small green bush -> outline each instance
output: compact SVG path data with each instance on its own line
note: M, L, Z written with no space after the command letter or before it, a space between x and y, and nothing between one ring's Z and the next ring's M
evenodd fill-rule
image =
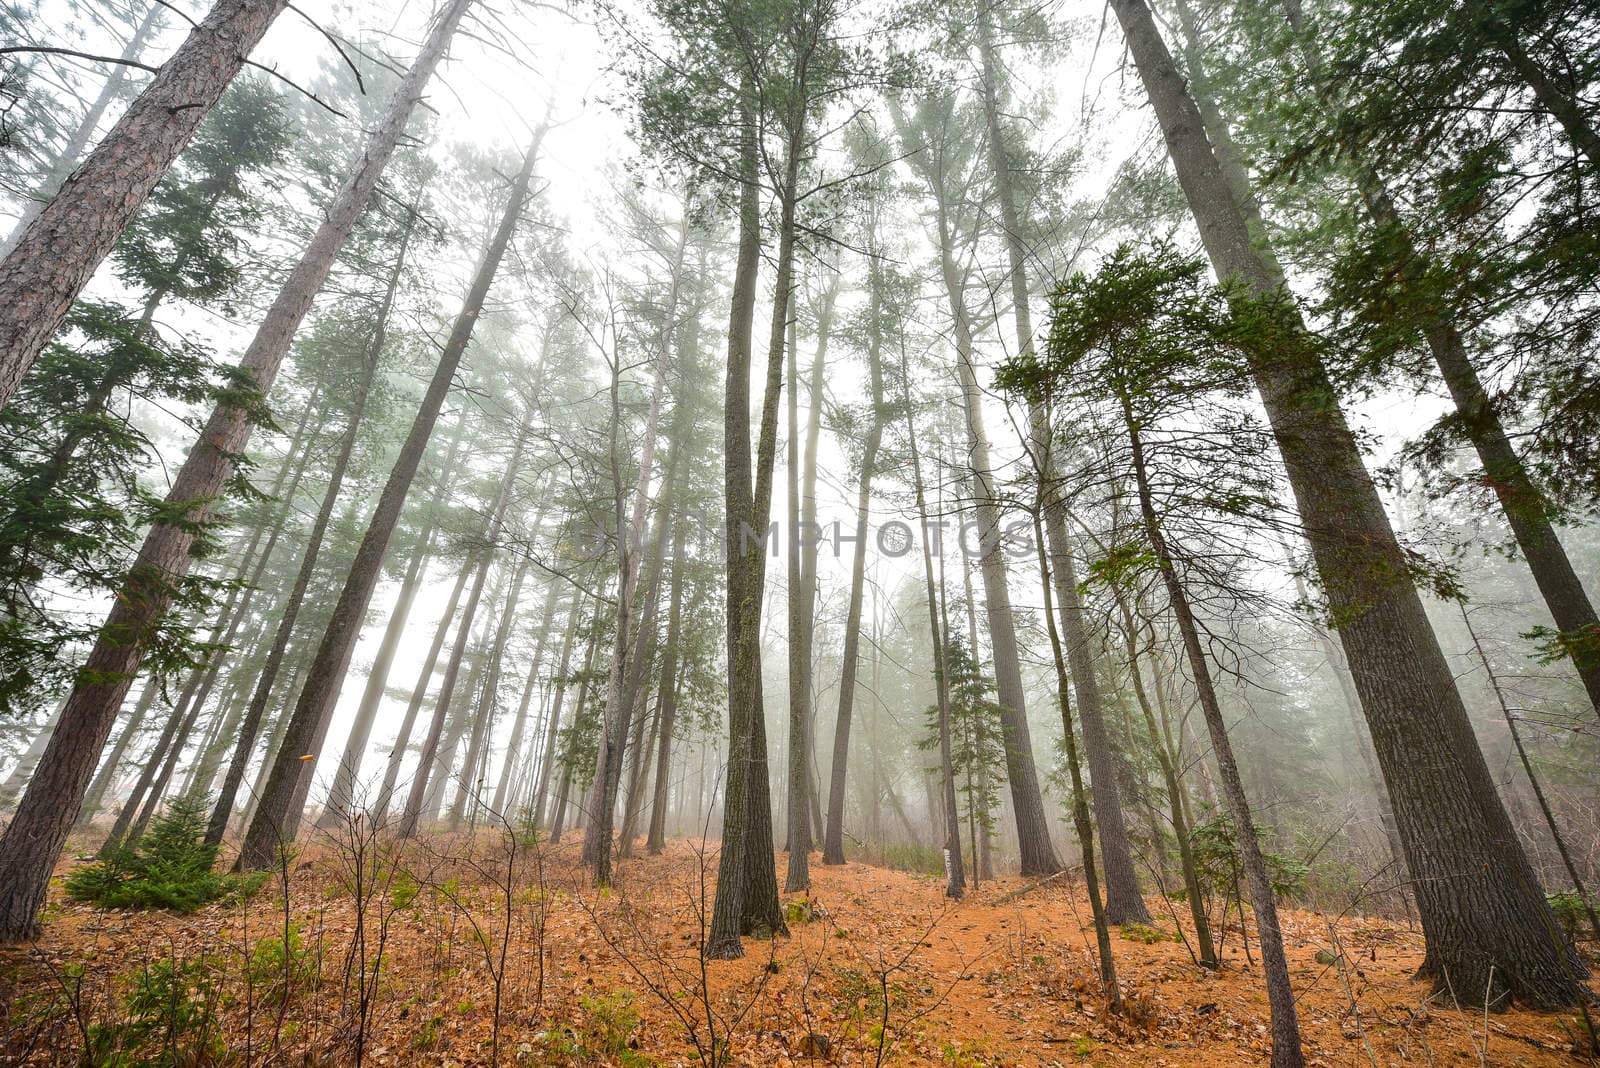
M1588 919L1588 911L1582 898L1575 891L1567 890L1547 894L1547 902L1555 918L1572 942L1576 942L1588 938L1600 937L1600 932L1590 931L1585 932L1590 926Z
M154 820L147 834L131 846L118 846L104 859L73 872L65 882L69 898L109 908L162 909L188 913L205 905L259 886L263 876L242 877L219 874L213 870L219 848L202 841L207 820L207 798L199 795L175 799L164 814Z
M249 977L259 999L270 1006L280 1004L313 982L318 972L317 962L311 950L305 947L299 924L292 924L288 929L287 950L284 937L267 937L256 942L251 952Z
M85 1062L110 1068L179 1068L186 1065L223 1063L228 1052L221 1034L219 1012L223 997L216 976L216 961L202 955L189 960L156 960L137 973L123 1005L123 1016L113 1022L90 1024Z
M581 1031L569 1030L554 1031L544 1035L545 1052L549 1062L576 1065L619 1065L623 1068L647 1068L655 1063L651 1058L637 1051L635 1035L642 1021L631 993L620 992L613 995L579 999L581 1008L588 1014L588 1022Z

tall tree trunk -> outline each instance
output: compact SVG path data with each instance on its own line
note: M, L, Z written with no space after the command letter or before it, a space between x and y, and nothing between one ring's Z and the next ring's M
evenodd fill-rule
M1529 87L1542 108L1558 121L1577 150L1586 158L1588 167L1600 171L1600 131L1587 121L1579 101L1562 87L1527 52L1516 28L1504 25L1495 36L1495 40L1512 69Z
M1101 844L1106 885L1105 910L1110 924L1149 923L1150 915L1142 898L1123 814L1114 753L1106 731L1102 704L1077 589L1076 570L1067 529L1065 504L1061 497L1056 460L1044 414L1036 403L1030 409L1030 452L1039 482L1052 572L1073 685L1093 789L1092 801ZM978 17L979 53L983 70L982 97L988 131L988 149L999 203L1002 235L1007 251L1019 359L1029 359L1035 350L1028 268L1012 174L1011 136L1002 122L998 87L1001 76L989 11L983 8Z
M403 838L414 837L421 816L430 781L434 775L437 756L456 682L471 634L471 630L493 560L493 553L499 539L517 475L532 426L533 411L531 406L525 416L510 459L507 463L486 530L484 554L477 566L436 704L434 715L424 739L418 765L402 817L398 834ZM514 221L515 211L507 212L507 221ZM520 195L513 197L513 204L520 202ZM524 173L531 174L531 168L525 166ZM509 231L503 228L502 232L509 238Z
M268 780L240 860L247 867L271 867L281 843L293 840L301 814L291 806L301 772L311 773L298 755L318 753L332 715L334 702L381 571L382 560L444 402L526 200L542 128L537 133L512 184L505 211L441 353L438 364L363 537L287 727L284 746Z
M1005 744L1007 771L1017 829L1022 875L1047 875L1062 869L1050 841L1031 742L1007 574L1001 543L1001 514L993 486L993 472L982 412L982 396L973 362L974 345L964 290L965 278L957 265L946 178L938 164L921 157L914 164L936 199L935 219L943 283L954 326L958 378L962 394L968 442L968 464L974 479L974 506L978 520L980 563ZM893 114L903 142L910 144L913 138L897 104Z
M1143 449L1141 428L1125 395L1120 402L1131 449L1141 517L1151 551L1156 559L1182 641L1220 773L1227 808L1234 826L1236 843L1255 913L1258 941L1271 1018L1272 1068L1296 1068L1304 1063L1294 999L1272 887L1219 702L1216 695L1198 628L1155 507Z
M1284 305L1278 349L1252 351L1251 367L1295 493L1298 509L1363 704L1405 848L1428 947L1422 971L1469 998L1503 1006L1511 995L1543 1008L1570 1005L1579 999L1581 966L1555 928L1531 865L1502 804L1388 518L1322 365L1308 342L1296 309ZM1207 140L1202 120L1143 0L1111 0L1218 277L1241 284L1259 300L1283 300L1283 274L1266 249L1257 247Z
M863 448L858 487L850 593L845 624L838 707L834 735L823 856L824 864L836 865L845 863L843 823L847 770L860 648L860 630L863 606L871 492L883 430L883 381L881 361L882 335L877 326L881 316L883 284L876 261L869 261L869 278L867 316L871 325L868 349L872 412Z
M127 751L136 740L161 689L159 680L148 678L139 698L110 751L105 757L87 791L75 829L87 829L103 805L107 794L119 775Z
M728 357L725 377L724 486L728 621L729 727L722 844L706 954L712 959L735 959L744 955L739 935L764 927L775 934L786 930L778 895L772 844L772 827L761 678L760 619L765 580L765 555L776 448L777 412L783 377L783 342L792 287L799 131L791 131L780 215L779 246L759 439L752 471L749 396L754 311L761 242L758 146L755 114L748 103L741 113L739 172L740 192L739 239L730 316ZM748 73L740 87L746 101L755 95ZM750 552L749 537L760 539Z
M25 374L62 323L74 301L161 178L221 96L264 34L287 4L287 0L219 0L118 121L35 218L0 263L0 409L8 403Z
M120 94L132 62L139 60L157 27L164 8L159 4L151 4L120 53L121 63L112 65L98 94L52 162L49 172L25 205L11 231L0 245L0 258L10 253L29 226L76 168L106 112Z
M205 839L208 844L220 844L228 826L265 711L295 627L298 614L315 575L322 544L333 517L360 431L367 403L387 339L388 322L405 265L406 253L417 215L414 205L408 212L391 273L362 360L360 375L355 383L345 428L332 463L327 484L307 538L294 584L279 610L277 627L254 690L237 732L232 760L208 822Z
M40 217L0 269L0 320L0 403L6 399L100 259L278 11L280 0L227 0L211 13ZM9 875L0 891L0 939L15 940L33 936L50 875L116 716L149 640L165 615L175 583L187 575L198 530L209 521L249 437L253 406L234 393L219 404L176 478L166 501L184 513L182 520L152 526L68 700L61 725L0 844L0 868ZM262 396L269 392L290 342L346 239L362 214L417 102L470 0L452 0L392 98L301 260L291 273L238 366L244 380ZM115 196L118 211L94 206L111 183L121 184L131 175L138 181L134 194ZM47 250L73 245L87 252L69 265Z
M1429 299L1425 305L1435 310L1422 325L1423 336L1483 468L1483 480L1493 491L1555 623L1596 714L1600 714L1600 620L1550 520L1554 510L1545 492L1533 479L1511 441L1492 400L1479 377L1461 333L1443 303ZM1420 297L1427 278L1437 273L1418 249L1390 193L1375 170L1357 158L1357 185L1371 221L1389 233L1397 253L1396 275L1399 285ZM1282 0L1286 19L1299 39L1307 67L1316 75L1323 71L1322 60L1309 36L1299 0ZM1194 79L1203 85L1202 42L1186 3L1179 8L1189 45L1186 55ZM1202 107L1209 131L1228 129L1220 113L1210 114ZM1527 58L1514 37L1504 47ZM1598 138L1590 161L1600 167L1600 142Z
M683 525L680 521L675 527L672 555L673 562L666 636L662 652L660 682L658 694L658 754L646 848L652 856L661 853L665 845L669 782L677 711L679 647L681 637L684 588Z
M416 596L422 586L437 524L437 511L431 507L419 533L373 664L369 671L361 700L341 757L324 811L318 822L319 827L334 827L345 819L356 800L357 785L377 715ZM466 425L465 414L458 419L435 483L442 496L446 491L455 466ZM442 639L442 629L424 675L424 686L431 674ZM370 813L381 821L387 805L371 806ZM447 627L457 605L452 601L449 613L444 617L443 626ZM409 711L406 734L415 717L415 704Z
M842 283L842 272L833 272L817 314L815 351L810 371L804 465L801 492L801 530L808 532L801 550L802 566L801 578L802 616L815 626L820 527L817 522L817 477L827 351L836 314L837 299ZM807 633L808 657L805 666L809 696L807 707L805 747L808 782L806 792L812 827L811 844L826 836L816 749L817 716L815 684L814 633Z
M387 820L399 774L419 712L425 700L452 622L456 617L461 598L474 569L469 560L462 563L445 611L441 617L407 708L392 746L374 812L380 821Z

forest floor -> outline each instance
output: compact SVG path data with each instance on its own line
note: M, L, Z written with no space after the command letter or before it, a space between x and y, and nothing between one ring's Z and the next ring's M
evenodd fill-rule
M514 851L492 835L413 844L397 861L380 847L308 846L289 871L244 900L186 915L108 911L64 902L56 888L37 943L0 950L0 1063L76 1063L87 1042L102 1050L101 1064L350 1064L388 1065L573 1064L641 1066L706 1064L714 1044L739 1065L1247 1065L1267 1062L1267 1008L1257 968L1245 962L1236 924L1226 934L1223 969L1214 975L1195 968L1170 919L1112 934L1127 1007L1113 1015L1100 991L1083 885L1064 878L1019 895L1033 880L1000 879L948 904L939 879L866 865L811 866L813 893L785 895L791 937L747 940L744 960L703 964L697 950L716 865L690 842L674 841L663 856L624 860L611 893L590 890L572 844ZM1489 1015L1446 1008L1409 977L1421 958L1421 936L1396 922L1346 917L1332 926L1318 913L1288 910L1283 919L1309 1063L1316 1065L1569 1065L1579 1063L1563 1016L1520 1011ZM377 983L369 980L381 941L383 966ZM168 969L182 981L152 984Z

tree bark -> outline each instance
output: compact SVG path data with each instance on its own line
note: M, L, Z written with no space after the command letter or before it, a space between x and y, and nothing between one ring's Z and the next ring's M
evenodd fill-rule
M346 425L333 460L324 493L306 540L295 581L281 608L274 636L237 734L233 756L207 826L205 840L209 845L222 843L244 775L303 601L314 577L321 548L338 503L387 338L388 321L405 266L406 253L418 213L413 207L408 213L393 266L362 360L361 369L352 394Z
M475 572L436 704L434 715L424 739L417 767L398 831L400 837L409 838L415 835L435 766L455 686L471 634L471 629L493 561L493 553L498 541L531 429L532 408L526 414L501 482L485 534L485 550ZM506 220L514 222L516 210L507 212ZM521 195L513 197L512 205L520 203ZM525 172L531 176L531 167L525 167ZM501 230L509 238L509 230Z
M115 242L236 75L245 60L287 4L287 0L219 0L108 133L32 221L0 264L0 409L5 406ZM49 835L40 842L49 851Z
M1582 967L1555 928L1531 865L1503 807L1396 537L1322 365L1308 344L1296 309L1284 307L1279 349L1251 352L1252 371L1279 446L1312 552L1367 716L1406 851L1428 948L1422 971L1472 1000L1503 1006L1513 996L1539 1007L1566 1006L1579 1000ZM1282 300L1284 276L1267 250L1256 246L1205 134L1204 125L1143 0L1111 0L1217 275L1242 285L1259 300Z
M723 808L723 832L712 918L705 951L710 959L736 959L744 955L740 937L770 914L777 922L766 924L773 932L784 929L772 855L759 637L777 414L783 367L782 339L791 287L794 209L793 196L783 197L772 331L778 338L775 355L769 346L758 458L752 471L749 385L757 278L761 247L757 119L752 104L741 105L739 163L739 236L730 313L728 355L724 383L724 484L729 706L729 734ZM755 96L752 76L743 74L740 93L746 102ZM797 172L797 153L789 152L789 172ZM747 539L759 538L752 553Z
M655 360L650 406L642 433L638 475L631 497L631 514L624 516L616 438L621 415L617 403L621 361L612 377L612 470L617 490L618 560L619 575L613 650L610 664L598 765L590 803L590 822L586 829L582 858L593 865L596 886L610 886L614 844L612 840L616 798L620 785L627 738L633 713L633 702L628 683L638 674L629 658L635 651L635 601L640 579L650 484L653 478L660 416L666 395L666 380L670 351L665 330ZM674 259L668 321L676 315L683 259L689 236L689 214L686 204ZM657 545L662 544L668 516L664 513L658 519Z
M337 692L381 572L382 560L442 407L526 200L542 128L535 136L512 187L502 219L478 269L462 309L441 352L438 365L374 511L288 724L284 746L268 780L240 860L249 867L272 867L281 843L292 841L301 815L290 806L302 771L310 772L297 756L317 753L330 721Z

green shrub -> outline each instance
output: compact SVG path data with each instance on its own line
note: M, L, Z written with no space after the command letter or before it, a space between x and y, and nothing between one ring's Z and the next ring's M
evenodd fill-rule
M304 946L300 928L296 923L288 928L287 949L284 937L267 937L256 942L251 952L249 976L252 987L261 1001L270 1005L278 1005L315 979L318 969L312 952Z
M84 1061L107 1068L172 1068L182 1065L221 1063L226 1057L226 1047L221 1036L218 1011L222 998L214 961L203 956L183 961L161 960L149 964L136 975L123 1005L123 1016L114 1022L91 1024L87 1030L88 1046Z
M588 1014L588 1021L581 1031L566 1030L550 1032L544 1036L545 1054L554 1063L586 1065L619 1065L623 1068L646 1068L656 1062L636 1050L637 1041L634 1036L642 1021L631 993L621 992L614 995L579 999L581 1008Z
M75 871L65 880L69 898L109 908L152 909L192 912L209 903L259 886L262 876L244 877L225 875L213 871L219 847L203 842L208 804L203 794L175 799L164 814L154 820L147 834L131 846L116 846L105 859Z
M1547 894L1547 902L1555 918L1572 942L1576 942L1588 938L1600 937L1600 932L1590 930L1586 935L1584 930L1590 927L1588 920L1588 911L1583 900L1575 891L1568 890Z

